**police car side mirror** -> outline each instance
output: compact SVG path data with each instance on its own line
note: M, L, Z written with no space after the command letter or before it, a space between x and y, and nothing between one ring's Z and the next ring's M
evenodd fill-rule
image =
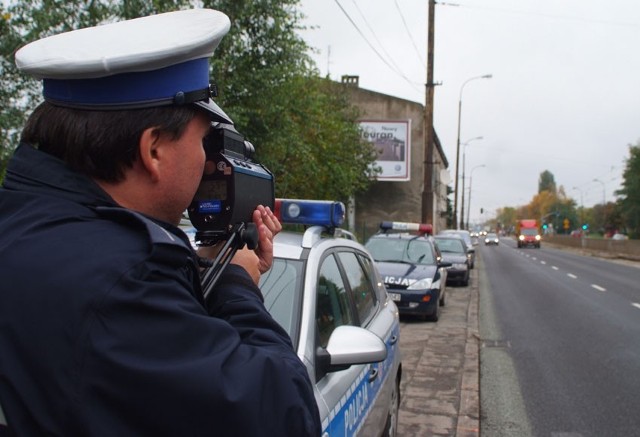
M321 375L328 373L346 369L352 365L379 362L384 361L387 356L387 349L385 344L377 335L363 328L349 325L343 325L336 328L332 333L325 349L320 348L316 354L316 366L324 368L317 373Z

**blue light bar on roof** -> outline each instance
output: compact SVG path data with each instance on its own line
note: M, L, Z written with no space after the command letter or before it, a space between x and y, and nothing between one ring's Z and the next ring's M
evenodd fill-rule
M416 232L421 235L428 234L432 234L432 224L426 224L416 223L400 222L384 221L380 223L380 229L385 232L389 230L404 231Z
M275 199L275 214L282 223L310 225L318 225L328 227L340 227L344 222L346 208L342 202L334 201L304 200L298 199Z

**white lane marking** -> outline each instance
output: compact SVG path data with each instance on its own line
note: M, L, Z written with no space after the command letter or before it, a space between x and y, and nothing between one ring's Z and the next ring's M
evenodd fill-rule
M591 284L591 287L597 290L602 292L606 291L606 289L600 286L595 284Z
M541 264L546 265L546 261L540 261Z
M632 307L633 306L637 308L640 309L640 303L634 303L636 302L632 303Z
M569 273L566 275L574 279L578 278L577 277L576 275Z
M532 257L533 260L537 260L537 257Z
M559 268L555 266L552 266L552 269L557 270L559 270Z

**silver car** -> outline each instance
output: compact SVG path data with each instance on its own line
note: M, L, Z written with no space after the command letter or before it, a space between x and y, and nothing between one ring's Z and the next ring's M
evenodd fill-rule
M470 232L466 230L456 229L447 229L442 231L437 235L457 235L465 241L470 258L469 268L473 269L475 265L475 250L474 245L477 244L477 239L472 239Z
M389 297L370 254L352 235L339 229L344 216L344 205L338 202L304 201L277 200L276 209L283 223L300 223L309 226L304 233L282 232L274 239L274 262L272 267L261 279L260 286L270 313L288 332L300 358L304 362L315 385L315 394L322 420L323 436L396 436L400 396L401 360L399 345L400 326L397 307Z

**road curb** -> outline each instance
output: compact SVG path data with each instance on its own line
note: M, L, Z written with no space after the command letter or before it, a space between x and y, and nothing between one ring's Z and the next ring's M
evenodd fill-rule
M456 432L456 436L463 437L472 437L480 435L479 380L479 351L480 347L479 326L479 275L475 274L475 277L470 288L470 297L467 310L467 326L464 364L460 390L460 404Z

